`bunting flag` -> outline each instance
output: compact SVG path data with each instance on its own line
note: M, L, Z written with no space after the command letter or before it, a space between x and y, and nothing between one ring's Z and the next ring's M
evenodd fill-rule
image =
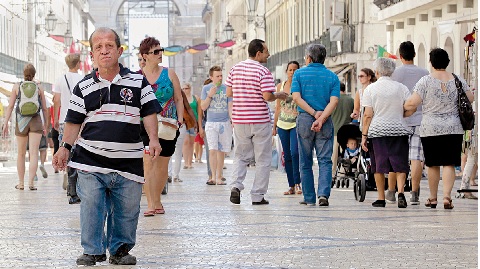
M167 51L166 50L163 52L163 56L167 56L171 57L169 56L174 56L180 53L181 52L177 52Z
M217 44L218 47L225 48L230 47L234 45L235 45L235 41L233 40L228 40Z
M201 51L205 50L209 48L209 44L203 43L199 44L198 44L190 47L190 49L196 50L197 51Z
M398 57L386 51L386 49L381 46L378 46L377 58L385 57L386 58L398 59Z
M164 50L168 52L175 52L177 53L183 51L184 49L183 47L178 45L174 45L174 46L165 47Z
M195 54L199 52L200 52L200 50L196 50L192 48L190 48L185 51L192 54Z

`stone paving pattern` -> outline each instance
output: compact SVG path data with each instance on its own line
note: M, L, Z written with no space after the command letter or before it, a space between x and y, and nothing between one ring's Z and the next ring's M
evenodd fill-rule
M422 180L421 205L400 209L394 204L387 204L387 208L374 208L370 205L376 198L376 192L367 192L366 201L362 203L355 201L352 189L332 189L329 208L312 207L300 205L301 195L284 196L287 186L286 174L275 171L271 173L270 188L266 197L271 205L252 206L249 194L253 178L253 168L249 168L240 206L229 203L229 186L206 186L206 164L194 164L194 169L181 170L182 183L170 183L168 194L161 197L167 214L147 218L140 216L137 235L137 246L130 252L138 258L137 266L113 266L105 262L96 264L103 268L329 268L478 268L478 204L476 200L454 199L455 209L446 211L440 204L438 209L430 209L423 206L428 194L427 180ZM0 193L0 268L76 268L75 260L81 253L79 219L79 205L68 205L66 193L62 188L62 175L53 173L52 165L47 165L48 179L43 179L39 171L38 191L14 190L17 180L15 166L0 168L1 187ZM228 182L232 165L230 160L225 173ZM141 213L146 209L146 196L141 201ZM455 187L459 187L460 181L456 180Z

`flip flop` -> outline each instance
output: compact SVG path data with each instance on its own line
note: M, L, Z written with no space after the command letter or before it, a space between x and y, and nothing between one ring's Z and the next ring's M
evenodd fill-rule
M205 183L208 185L215 185L217 184L213 181L209 180Z
M165 212L164 208L159 208L161 209L156 209L154 210L155 214L165 214Z
M24 190L24 187L19 185L17 185L16 184L15 189L21 190Z
M217 181L216 185L226 185L226 183L222 181L219 182Z
M144 215L144 217L150 217L155 215L155 210L148 210L143 213Z

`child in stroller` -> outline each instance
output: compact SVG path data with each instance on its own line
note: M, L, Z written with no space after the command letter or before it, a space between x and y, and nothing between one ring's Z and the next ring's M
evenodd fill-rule
M349 179L353 179L356 177L357 165L359 158L360 153L359 142L361 138L361 133L357 125L359 124L351 123L342 126L338 131L337 136L337 140L339 147L339 154L337 164L333 164L337 166L334 176L332 180L332 187L336 185L338 189L340 186L348 188L349 186Z

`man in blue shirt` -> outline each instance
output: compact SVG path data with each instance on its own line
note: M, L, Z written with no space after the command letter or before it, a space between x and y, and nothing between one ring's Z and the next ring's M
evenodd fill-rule
M332 174L332 163L331 159L333 148L334 129L332 120L330 116L338 104L338 100L340 95L340 82L336 74L327 69L323 64L326 57L326 50L324 46L320 44L312 44L307 46L305 59L306 67L300 69L295 72L293 77L291 89L294 101L297 103L299 114L297 118L297 132L299 139L300 175L302 180L302 184L304 199L300 204L315 205L316 199L312 166L313 162L312 149L315 149L319 166L318 192L319 206L329 206L328 198L330 197Z

